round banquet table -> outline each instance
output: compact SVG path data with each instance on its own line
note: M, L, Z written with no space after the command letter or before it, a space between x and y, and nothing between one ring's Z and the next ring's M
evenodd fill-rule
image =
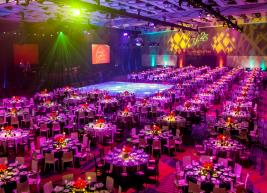
M167 107L171 102L171 98L170 97L160 96L155 96L150 99L150 100L155 103L157 103L162 107Z
M5 193L12 193L14 192L12 191L16 189L17 183L22 183L26 181L27 181L29 175L31 175L31 172L29 172L26 165L22 165L17 163L12 163L10 164L4 166L6 166L6 170L4 172L0 173L0 187L3 187L5 191Z
M39 93L36 93L36 95L34 97L38 102L48 100L52 100L54 96L52 92L43 91Z
M163 125L175 125L180 128L180 127L184 127L186 122L186 119L184 117L178 116L174 116L167 115L163 116L157 119L158 122Z
M187 165L184 170L184 174L187 181L190 181L196 183L201 184L201 189L206 191L207 192L211 192L213 189L213 187L218 187L225 188L229 191L231 189L231 185L235 183L236 179L236 177L231 168L222 166L223 165L217 164L213 164L213 169L209 172L203 172L203 166L198 162L193 162L192 165Z
M14 144L17 150L17 145L20 144L24 144L22 143L28 142L29 134L30 132L28 130L16 129L14 128L10 131L3 131L3 129L0 133L0 142L3 147L4 147L4 151L6 152L6 150L8 143L14 143Z
M81 150L81 144L78 140L70 138L65 138L65 143L61 145L54 139L57 137L50 139L46 140L46 142L42 144L41 145L41 152L45 157L45 153L54 153L55 157L59 159L59 166L61 167L62 164L61 163L64 151L65 152L72 152L74 157L76 153ZM63 135L59 135L57 136L61 136Z
M95 115L96 108L94 106L86 104L81 104L77 106L76 106L72 109L77 116L79 112L80 113L83 112L87 114L90 112L93 112Z
M112 141L113 143L114 139L114 135L116 131L116 125L114 125L110 123L98 123L94 122L96 123L90 123L84 126L84 132L92 136L96 136L99 142L102 143L105 135L111 135Z
M245 150L245 146L241 144L237 141L236 140L228 139L224 142L223 143L219 140L214 138L209 138L211 139L205 140L203 141L205 151L208 152L212 153L214 156L225 157L238 158L240 153Z
M14 107L18 107L16 108L23 107L25 104L26 106L26 104L28 100L26 97L14 96L15 97L3 99L4 106L6 106L7 108Z
M87 96L73 95L72 96L65 98L64 101L66 104L72 104L76 105L78 104L85 103L87 99Z
M161 140L161 145L163 150L163 146L166 144L167 144L168 139L173 138L174 138L174 135L169 132L171 131L162 131L162 129L160 133L154 132L153 131L151 128L145 127L144 129L140 130L139 135L138 133L139 139L140 139L144 137L148 144L151 145L153 144L153 140Z
M114 148L115 149L111 152L108 152L105 156L104 158L106 166L107 165L112 165L113 167L113 171L115 175L118 174L124 170L125 171L129 173L136 171L137 171L137 167L146 167L147 163L148 163L149 155L142 150L134 149L131 150L126 158L125 159L123 151L122 149Z

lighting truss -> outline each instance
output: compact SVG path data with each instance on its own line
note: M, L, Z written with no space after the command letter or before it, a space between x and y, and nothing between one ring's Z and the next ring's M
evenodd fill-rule
M202 2L202 0L186 0L184 1L188 3L188 5L199 8L203 10L217 18L223 21L229 28L233 28L237 30L238 31L242 32L243 30L243 28L238 25L239 24L233 22L228 18L222 15L219 10L217 10L213 9L211 5L208 5ZM183 2L181 1L183 0L179 0L179 3Z

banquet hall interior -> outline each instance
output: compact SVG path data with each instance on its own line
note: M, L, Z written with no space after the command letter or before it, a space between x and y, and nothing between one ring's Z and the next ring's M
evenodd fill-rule
M150 193L267 193L267 72L267 0L0 0L0 193Z

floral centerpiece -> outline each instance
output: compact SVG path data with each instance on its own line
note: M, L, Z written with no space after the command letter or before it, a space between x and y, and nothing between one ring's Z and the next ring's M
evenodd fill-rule
M201 175L203 175L207 176L209 173L209 176L213 176L212 175L214 168L213 163L211 162L204 162L200 171Z
M231 127L234 122L233 118L229 117L228 117L226 121L226 125L229 127L230 125Z
M65 86L64 89L64 91L71 91L71 87L69 86Z
M175 114L172 110L169 115L168 117L167 115L167 121L175 121Z
M155 125L154 125L151 127L151 131L153 135L157 135L161 134L161 128L159 126Z
M143 105L146 105L147 104L147 100L145 99L143 99L142 102Z
M8 167L4 164L0 164L0 174L2 174L6 172L7 168Z
M129 146L124 146L122 149L122 158L124 159L128 159L129 158L129 154L131 153L133 149Z
M52 120L56 120L57 116L58 116L58 112L54 111L50 113L49 114L49 115Z
M67 145L65 144L67 143L65 135L60 135L56 137L55 138L56 145L57 147L61 147L61 148Z
M51 100L47 99L47 101L46 99L44 103L47 105L49 105L53 102Z
M158 93L157 92L156 97L163 97L162 93Z
M111 98L111 96L107 95L103 98L106 100L110 100Z
M43 94L47 94L49 92L47 91L49 90L45 89L39 93Z
M87 184L86 180L79 178L74 182L73 186L76 190L77 191L83 191L84 192L87 186Z
M5 126L7 127L3 127L2 129L5 133L10 135L14 128L13 126Z
M88 108L89 105L86 103L82 104L79 106L84 109Z
M16 101L20 100L21 97L19 96L13 96L12 99Z
M15 108L11 108L11 111L9 111L13 114L16 114L17 113L17 109Z
M188 109L191 107L191 103L188 101L187 100L184 104L184 106L187 110Z
M228 137L222 134L221 134L217 136L218 143L223 146L227 146L228 144Z
M203 168L208 171L214 170L213 169L213 163L211 162L204 162L203 164Z
M234 108L235 113L238 114L240 111L241 110L239 106L238 106Z
M105 123L105 119L101 118L96 120L96 124L104 124Z
M126 96L128 96L130 94L129 91L124 91L123 95L124 94Z
M129 112L129 108L127 107L125 107L123 111L123 113L127 115Z

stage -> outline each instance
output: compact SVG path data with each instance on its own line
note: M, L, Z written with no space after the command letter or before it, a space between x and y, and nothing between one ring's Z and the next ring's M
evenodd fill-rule
M106 82L98 84L86 86L79 89L80 90L83 92L85 92L96 89L109 91L112 96L113 93L113 95L124 92L124 91L128 91L135 94L137 96L136 97L140 98L150 96L157 93L158 92L166 90L174 86L170 84L165 84L145 83L141 83L127 82L123 82L109 81L111 82Z

